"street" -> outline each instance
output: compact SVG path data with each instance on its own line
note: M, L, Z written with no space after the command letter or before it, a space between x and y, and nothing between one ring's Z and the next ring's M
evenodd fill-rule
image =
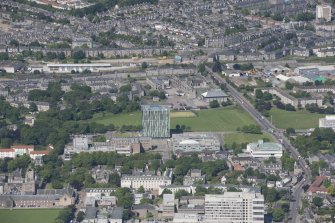
M304 159L300 155L296 148L293 147L289 141L282 132L269 122L269 120L263 117L254 107L250 102L246 99L233 87L223 78L219 75L215 73L216 74L212 74L214 78L218 80L220 83L224 83L229 91L232 98L245 110L251 115L262 128L265 131L269 132L274 138L278 142L282 143L283 146L297 162L298 166L303 170L304 174L305 180L298 183L292 191L292 196L293 200L290 204L290 211L289 216L290 222L297 222L297 216L299 207L299 203L301 195L303 190L302 191L303 186L310 183L312 177L310 168L307 165Z

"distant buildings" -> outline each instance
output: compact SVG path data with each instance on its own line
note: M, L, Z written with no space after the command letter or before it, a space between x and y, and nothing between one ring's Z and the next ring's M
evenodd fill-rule
M7 149L0 149L0 158L13 158L26 154L30 156L30 158L35 159L38 157L41 157L45 155L49 154L49 150L34 150L34 146L32 145L13 145L15 146L11 146L11 148Z
M200 169L192 169L190 170L189 170L188 174L184 177L183 181L183 185L186 186L191 186L195 183L205 183L206 181L206 175L202 175L202 173Z
M93 48L93 42L91 38L87 38L81 37L79 38L74 38L72 41L72 48L81 47Z
M100 151L105 152L115 152L120 154L129 155L135 153L140 153L141 149L146 150L151 149L151 137L113 137L105 142L92 142L92 139L88 136L75 136L73 140L73 146L66 146L64 150L64 160L70 160L73 154L84 152L96 152Z
M237 223L241 222L248 223L264 223L264 197L260 193L252 192L225 192L224 194L208 195L208 193L205 197L205 221L208 222Z
M122 176L121 181L121 187L125 187L130 188L137 189L143 186L145 190L159 190L160 185L161 186L165 186L173 184L172 183L172 171L171 169L167 169L163 174L163 175L159 176L145 173L137 175L126 175Z
M147 137L158 138L165 138L170 137L170 112L168 106L158 105L145 105L143 106L142 107L142 119L143 135Z
M325 118L320 118L319 121L319 128L331 128L335 129L335 115L326 115Z
M320 21L321 20L323 20L327 22L331 21L331 7L332 6L328 5L322 4L324 5L317 5L316 8L316 19Z
M69 188L64 189L41 189L37 190L37 194L33 195L0 195L0 207L3 208L21 207L24 208L37 208L41 207L46 208L56 208L65 207L74 203L76 199L76 194L74 190Z
M267 142L263 142L263 140L259 140L258 142L249 143L247 146L247 152L249 152L252 157L257 158L267 158L272 157L279 158L282 156L283 152L283 148L281 144L277 143Z
M206 152L204 151L213 152L220 151L220 142L217 136L211 133L184 133L182 134L173 134L171 139L174 153L178 153L199 152Z

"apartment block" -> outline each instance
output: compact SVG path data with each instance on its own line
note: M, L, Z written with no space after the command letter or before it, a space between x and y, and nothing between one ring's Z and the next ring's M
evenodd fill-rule
M252 192L226 192L223 194L210 195L206 194L205 197L205 222L238 223L242 222L247 223L264 223L264 197L260 193Z

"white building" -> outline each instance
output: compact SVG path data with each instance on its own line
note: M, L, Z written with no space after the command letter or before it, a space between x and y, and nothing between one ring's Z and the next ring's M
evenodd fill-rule
M144 175L125 175L121 177L121 187L126 187L128 188L139 189L142 185L145 190L159 190L160 186L164 186L171 185L172 183L172 171L171 169L167 169L162 176L152 175L142 174Z
M112 70L112 68L111 64L105 63L88 63L86 64L47 64L46 70L47 72L62 73L69 73L73 71L78 72L82 72L86 70L93 72L97 72L108 71Z
M173 223L190 223L203 222L203 216L198 214L186 213L174 213Z
M179 152L183 153L192 152L199 152L210 151L214 152L216 151L220 151L220 142L217 136L211 133L185 133L181 134L173 134L172 137L172 144L174 153Z
M329 5L324 4L322 5L317 5L316 8L316 19L319 20L324 20L328 22L331 21L331 6Z
M320 118L319 121L319 128L331 128L335 129L335 115L328 115L326 116L324 117L326 118Z
M49 150L34 150L34 146L30 145L13 145L15 146L11 146L11 148L5 149L0 149L0 158L14 158L18 156L23 156L21 155L27 154L29 155L31 159L35 160L37 157L41 157L48 154L49 152Z
M247 146L247 152L249 152L252 157L257 158L267 158L272 157L279 158L281 157L283 153L283 149L282 145L278 143L264 142L262 141L264 140L260 140L257 142L249 143Z
M226 192L223 194L210 195L206 194L205 197L205 222L235 223L264 223L264 196L259 193L255 192Z
M88 136L84 136L85 135L81 136L75 136L73 139L73 147L78 150L88 150L89 146L89 141Z

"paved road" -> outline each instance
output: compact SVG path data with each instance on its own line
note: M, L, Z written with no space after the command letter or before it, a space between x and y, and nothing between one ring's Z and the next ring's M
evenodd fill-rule
M273 135L274 139L278 142L281 142L293 158L298 161L298 164L304 172L304 177L305 179L298 183L292 191L292 201L290 204L290 211L289 218L291 222L297 222L297 219L299 204L300 197L302 193L302 188L306 183L310 183L311 177L311 172L304 159L302 159L297 149L292 146L289 141L284 135L282 131L278 129L258 112L251 103L240 94L236 89L226 82L224 78L217 74L212 74L212 76L220 82L226 84L227 88L230 92L232 98L234 98L236 102L252 116L263 129Z

